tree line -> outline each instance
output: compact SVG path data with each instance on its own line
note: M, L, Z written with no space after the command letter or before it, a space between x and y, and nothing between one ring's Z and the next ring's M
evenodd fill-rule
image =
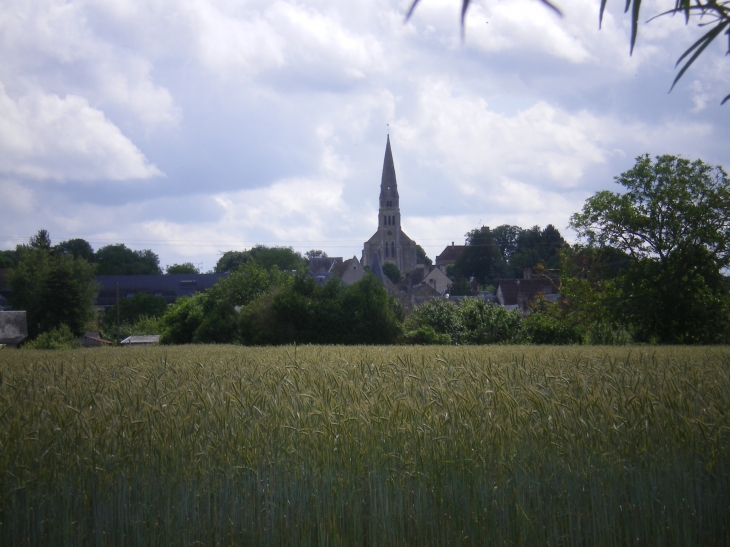
M224 253L215 269L229 274L206 293L182 298L169 307L158 297L140 294L122 300L99 319L93 315L94 276L108 247L82 255L83 245L66 242L52 247L48 233L42 230L14 252L10 281L14 308L27 310L30 338L61 328L75 336L96 320L106 333L112 333L118 316L122 318L124 334L161 334L163 343L235 343L259 345L297 343L328 344L446 343L459 344L516 343L595 343L726 344L730 338L730 290L726 275L730 260L730 182L723 168L675 156L639 156L634 167L614 178L621 191L597 191L570 220L581 242L569 246L554 227L524 229L506 225L492 229L481 227L469 232L464 251L450 270L453 294L461 283L469 294L475 285L487 286L499 279L518 276L526 266L550 279L560 297L554 302L535 297L527 316L473 298L457 303L435 299L407 313L371 273L347 288L335 277L322 287L306 274L306 259L289 248L255 247L247 251ZM131 251L139 262L150 259L151 251ZM324 255L314 249L308 259Z

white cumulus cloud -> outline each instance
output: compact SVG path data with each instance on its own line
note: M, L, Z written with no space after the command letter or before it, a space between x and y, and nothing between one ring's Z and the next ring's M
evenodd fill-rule
M62 98L56 95L36 91L15 99L7 94L4 87L0 83L0 172L37 179L74 180L108 179L112 180L145 179L162 175L160 170L148 162L143 153L100 111L90 106L85 98L71 95Z

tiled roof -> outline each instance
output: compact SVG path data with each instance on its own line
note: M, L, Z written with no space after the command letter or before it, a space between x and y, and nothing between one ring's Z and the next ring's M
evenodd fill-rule
M447 246L441 254L436 257L436 264L452 263L456 261L461 254L463 253L466 246L462 245L453 245Z
M309 271L315 274L327 272L331 271L338 263L342 263L343 260L342 257L317 257L309 259Z
M333 265L331 271L335 275L341 278L345 272L350 266L356 258L353 258Z

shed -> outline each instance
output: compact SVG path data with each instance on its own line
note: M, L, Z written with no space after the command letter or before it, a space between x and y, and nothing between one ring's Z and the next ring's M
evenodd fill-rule
M136 346L153 345L158 344L160 339L160 335L139 335L135 336L130 336L122 340L120 344L124 346Z
M102 338L99 331L86 331L79 339L79 344L83 347L100 347L113 344L112 341L107 340Z
M6 345L15 347L28 337L27 328L27 320L25 311L0 311L0 345Z

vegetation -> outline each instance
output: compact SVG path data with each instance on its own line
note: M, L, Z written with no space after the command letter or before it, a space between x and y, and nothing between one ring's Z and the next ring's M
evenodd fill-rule
M560 233L554 226L550 225L543 229L538 226L526 229L510 225L501 225L494 229L483 226L466 234L466 247L448 273L455 282L451 293L457 295L472 294L467 280L474 278L478 284L483 286L495 284L498 279L522 277L524 269L533 269L540 266L556 270L560 265L560 250L567 245Z
M200 274L200 270L191 262L186 262L181 264L175 264L166 267L166 274Z
M229 251L224 253L217 263L215 268L215 272L220 273L231 271L245 264L250 261L254 261L267 270L276 267L281 270L292 271L307 271L307 260L300 254L296 252L290 247L268 247L265 245L257 245L246 251Z
M76 258L71 255L54 252L51 248L50 238L45 230L41 230L37 235L31 238L29 246L18 246L18 261L8 277L12 292L11 305L16 309L26 310L27 314L28 335L31 340L42 333L65 326L73 333L78 335L83 333L87 323L94 315L93 301L97 293L97 287L94 281L94 267L81 258Z
M725 348L586 349L505 347L483 348L322 347L246 348L208 346L81 350L42 353L20 350L0 354L0 543L4 545L423 545L723 545L730 539L730 352Z
M518 310L508 311L503 307L485 303L476 299L465 299L458 305L447 300L435 299L423 304L415 309L407 319L405 324L406 338L409 342L422 344L427 343L484 344L516 343L527 341L523 334L522 315ZM431 331L442 338L435 338L430 336Z
M138 251L127 248L124 244L114 244L100 248L94 255L94 260L98 264L97 275L139 275L162 274L159 264L159 257L149 249Z
M427 266L431 266L433 263L431 259L427 255L425 251L421 245L416 245L417 262L425 264Z
M385 262L382 267L383 273L396 285L402 281L403 277L398 267L394 263L390 262Z
M79 347L77 335L65 324L61 324L60 326L47 331L39 335L33 340L23 346L26 349L52 350L67 349L71 349Z
M157 319L162 317L166 312L168 307L164 298L143 293L136 293L132 297L120 299L118 308L116 303L107 310L101 320L101 327L106 336L111 337L116 335L117 321L119 321L120 325L125 325L124 330L125 333L134 329L131 327L144 319ZM158 334L156 333L144 333L147 334Z
M697 21L700 27L711 27L678 58L676 67L684 62L672 84L672 89L687 70L711 43L723 34L727 34L730 27L730 3L726 1L706 0L674 0L674 7L666 10L650 18L649 21L661 15L681 15L687 24L692 20ZM631 12L631 28L630 50L632 54L637 39L642 0L626 0L624 9L626 13ZM462 0L461 17L462 38L464 33L465 19L471 0ZM600 0L599 27L602 22L603 16L609 0ZM539 0L559 15L562 15L558 7L549 0ZM420 0L413 0L406 16L406 21L411 17ZM730 99L729 95L723 99L721 105ZM730 41L727 48L730 55Z
M625 187L625 193L602 191L587 200L582 212L572 216L571 225L592 249L611 249L606 256L614 256L619 266L590 277L582 267L581 278L593 277L593 282L566 282L562 293L586 309L591 308L611 324L628 330L636 341L666 343L726 343L730 338L730 290L720 270L730 265L730 181L721 167L711 167L698 160L693 162L672 156L658 156L654 162L647 155L638 157L635 167L617 177L615 181ZM563 278L572 267L569 263L563 267Z

